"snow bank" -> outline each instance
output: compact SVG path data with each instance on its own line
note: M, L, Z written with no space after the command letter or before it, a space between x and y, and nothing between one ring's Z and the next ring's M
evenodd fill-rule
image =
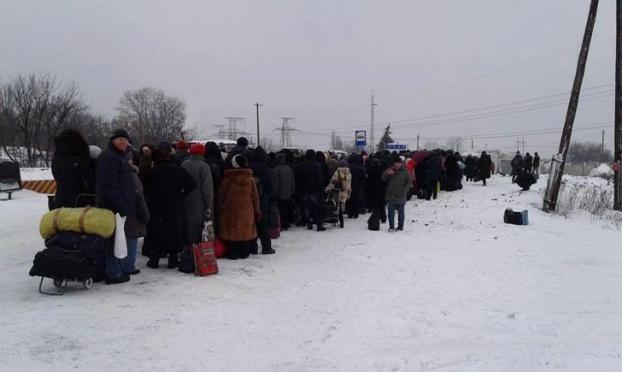
M564 176L560 190L557 207L557 212L566 217L576 213L585 212L589 213L592 219L599 219L607 221L617 226L622 225L622 213L613 210L614 193L613 182L597 177Z
M604 164L604 163L599 166L591 171L590 170L589 176L592 177L600 177L609 180L613 178L614 172L612 168L607 164Z
M20 168L22 181L31 181L48 180L52 180L54 179L50 168Z

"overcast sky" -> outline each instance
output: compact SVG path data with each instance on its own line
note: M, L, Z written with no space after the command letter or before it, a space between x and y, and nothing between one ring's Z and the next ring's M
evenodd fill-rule
M510 152L516 145L515 133L525 133L526 150L550 154L558 146L559 134L545 130L562 128L568 96L571 86L590 0L349 0L226 0L218 1L92 0L16 1L0 0L0 79L6 81L21 73L51 73L61 81L78 81L86 101L94 111L112 117L123 90L154 86L186 101L189 125L196 125L206 139L214 134L214 124L222 124L226 115L247 117L246 130L255 134L255 102L261 102L262 134L278 140L279 117L296 117L293 139L298 145L328 148L332 128L346 141L353 140L355 128L369 129L371 91L375 93L377 128L393 122L395 138L414 147L417 133L424 142L445 143L448 137L465 136L464 145L469 150L473 136L474 150L499 148ZM612 147L615 34L615 1L601 1L584 87L586 98L580 105L575 128L588 127L575 133L573 139L600 142L602 126L607 126L606 144ZM471 110L519 101L523 103L490 108L483 112ZM453 116L437 116L454 112L463 112Z

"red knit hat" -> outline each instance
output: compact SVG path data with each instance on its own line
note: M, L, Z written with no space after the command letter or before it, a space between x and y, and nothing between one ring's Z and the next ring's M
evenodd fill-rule
M200 143L195 143L190 146L190 152L189 150L190 155L199 155L204 156L206 151L205 145L204 145Z
M188 150L188 143L183 140L181 140L177 142L175 147L177 150L184 151Z

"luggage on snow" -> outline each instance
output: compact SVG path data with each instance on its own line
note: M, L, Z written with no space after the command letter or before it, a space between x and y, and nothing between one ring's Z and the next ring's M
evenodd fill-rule
M112 211L106 209L86 207L87 208L59 208L48 212L44 214L41 220L39 229L41 235L44 239L48 239L60 232L69 231L85 234L97 235L106 238L111 237L115 230L115 216Z
M525 210L519 212L515 212L510 208L509 208L505 210L504 215L504 222L509 224L520 225L528 225L529 223L528 216L528 212L529 211Z

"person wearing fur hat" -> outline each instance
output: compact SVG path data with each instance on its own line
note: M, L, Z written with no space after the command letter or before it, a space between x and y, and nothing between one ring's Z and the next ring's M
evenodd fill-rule
M228 152L226 160L225 168L228 169L234 168L233 167L231 163L231 159L236 155L241 154L245 154L249 144L247 138L243 137L239 137L236 142L236 146L235 146Z
M161 142L157 147L155 153L156 163L152 170L144 178L144 188L151 217L147 227L147 236L149 240L150 258L146 266L153 268L158 268L161 254L168 254L168 268L176 268L178 264L178 253L182 250L184 230L184 202L184 197L192 192L196 186L196 182L193 178L185 169L178 165L171 159L172 147L169 142Z
M348 162L342 159L339 163L339 167L333 174L325 190L328 192L336 188L340 190L339 197L339 206L338 217L340 225L340 229L344 227L344 221L343 214L347 200L350 198L352 191L351 185L352 179Z
M184 198L184 207L186 227L186 240L188 244L195 244L201 242L204 222L212 219L213 214L214 188L210 166L204 162L204 158L206 149L204 145L199 143L195 143L190 146L189 159L182 164L182 168L188 172L196 182L197 187Z
M236 154L231 159L232 169L225 170L223 179L217 194L217 210L219 214L219 238L224 241L227 249L227 259L244 259L248 257L253 243L256 242L257 236L256 222L262 218L260 208L259 195L252 170L248 168L247 158L242 154Z

